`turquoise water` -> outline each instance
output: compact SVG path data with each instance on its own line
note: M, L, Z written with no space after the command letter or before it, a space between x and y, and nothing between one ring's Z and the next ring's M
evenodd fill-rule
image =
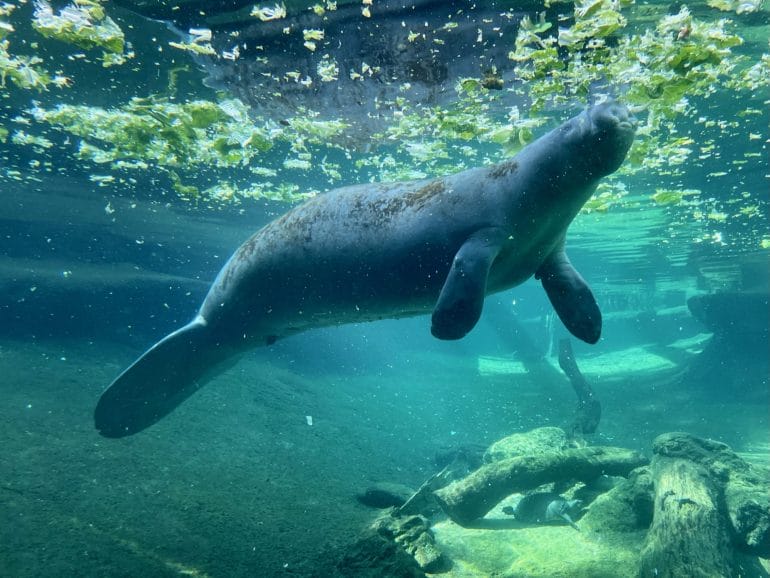
M396 482L416 488L439 470L435 455L462 446L484 447L512 433L548 425L568 427L574 416L575 394L557 364L558 340L566 335L537 281L488 297L482 318L468 337L454 343L435 340L427 316L314 330L253 351L158 423L137 435L116 440L101 437L93 426L93 409L104 388L148 346L192 318L217 272L246 237L293 206L277 198L281 183L296 185L286 196L372 180L434 175L500 160L507 151L483 136L482 115L497 128L511 122L507 111L515 104L526 114L528 102L509 59L518 20L509 17L498 48L472 42L510 3L484 5L460 18L455 5L422 5L388 17L373 4L371 17L328 12L301 27L327 30L317 49L263 39L264 69L245 47L242 61L219 57L214 63L167 43L185 40L163 23L126 10L136 4L106 5L106 13L123 30L133 56L121 65L103 68L100 50L45 37L31 27L34 6L22 2L9 16L8 54L39 57L49 76L70 79L38 91L6 75L0 103L1 152L0 379L0 576L334 576L341 557L377 513L354 498L376 482ZM595 347L572 340L577 363L603 406L601 424L587 443L631 448L650 455L652 439L663 432L682 431L725 442L752 464L768 466L768 293L768 85L749 91L729 86L729 75L708 95L687 95L689 109L666 128L665 164L631 170L575 220L568 234L569 255L596 295L604 317L603 338ZM271 126L272 148L254 156L229 142L238 160L213 156L184 141L143 149L138 128L134 153L98 163L82 142L117 155L105 139L46 121L31 111L68 104L88 106L87 118L154 94L172 105L201 100L217 104L239 97L257 126ZM414 104L400 105L403 116L354 102L372 98L380 83L360 66L352 79L345 50L374 68L379 61L368 43L354 49L333 40L401 30L436 30L455 20L465 35L451 66L440 67L453 36L428 37L438 63L425 68L395 64L386 71L417 88L392 90ZM425 125L391 128L412 112L436 126L435 106L448 110L463 98L453 88L458 79L488 74L480 62L497 62L504 87L464 131L448 126L428 135ZM325 83L312 60L318 92L253 90L255 73L306 72L303 54L319 59L329 53L342 69L335 82ZM248 42L231 14L225 24L194 15L206 6L180 9L175 28L211 27L218 53ZM767 50L767 6L754 13L731 16L746 43L732 51L756 63ZM577 95L566 103L552 101L536 137L587 105ZM628 15L632 27L618 37L652 26L666 10L649 3ZM329 125L302 128L295 118L312 117L303 107L315 109L318 121L348 120L348 130L319 135ZM169 108L158 107L149 114L179 138ZM693 314L690 298L716 295L705 318ZM692 13L710 23L725 14L694 4ZM209 188L223 181L248 194ZM286 23L306 6L289 5ZM675 160L676 147L689 149L685 162ZM622 98L627 86L609 89Z

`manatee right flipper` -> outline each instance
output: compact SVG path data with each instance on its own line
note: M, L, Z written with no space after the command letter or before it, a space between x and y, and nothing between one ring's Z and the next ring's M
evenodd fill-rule
M568 330L576 337L590 344L595 344L599 339L601 334L602 320L601 312L588 285L569 260L564 250L563 241L548 257L535 274L535 278L540 280L557 314Z
M214 369L221 369L221 364L231 353L212 342L209 328L200 317L165 337L146 352L119 376L101 395L94 413L95 426L103 436L113 438L128 436L138 432L153 424L170 412L203 385Z
M480 231L465 242L457 252L432 314L431 332L437 339L454 340L464 337L475 325L480 317L486 292L488 273L493 262L500 250L500 244L494 241L495 235L486 231Z

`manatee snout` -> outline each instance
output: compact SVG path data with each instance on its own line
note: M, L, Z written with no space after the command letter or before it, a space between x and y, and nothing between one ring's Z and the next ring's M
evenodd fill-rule
M612 99L590 109L589 112L593 127L595 138L590 153L595 174L604 176L612 173L618 169L623 162L633 142L638 124L637 120L624 105Z
M626 106L614 100L610 100L600 105L594 107L592 116L595 124L600 130L609 131L618 131L630 134L631 141L638 125L637 119L631 114Z

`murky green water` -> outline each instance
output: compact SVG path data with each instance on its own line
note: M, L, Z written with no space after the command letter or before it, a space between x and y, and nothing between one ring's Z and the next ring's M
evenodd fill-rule
M649 451L655 436L677 430L723 441L754 465L768 466L768 316L770 228L768 224L769 31L767 6L689 4L689 11L655 2L540 5L536 3L373 3L287 3L284 18L278 5L128 2L64 4L11 3L0 6L0 239L0 390L0 576L327 576L375 514L354 497L376 481L418 486L438 470L434 455L461 445L486 446L511 433L546 425L569 426L576 398L554 355L565 331L537 281L488 297L482 318L468 337L454 343L435 340L427 316L314 330L253 351L152 428L120 440L101 438L93 425L93 409L104 387L151 344L192 318L216 274L244 239L303 199L343 185L434 177L500 161L595 101L611 95L628 104L639 120L637 139L623 167L603 183L568 230L569 257L591 286L604 316L602 340L594 347L573 340L576 360L603 406L600 428L587 442ZM478 562L472 562L473 540L463 541L441 528L453 552L472 552L455 569L504 572L482 537Z

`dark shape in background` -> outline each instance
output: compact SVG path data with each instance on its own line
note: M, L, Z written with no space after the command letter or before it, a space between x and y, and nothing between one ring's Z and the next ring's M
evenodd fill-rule
M541 2L473 2L424 0L406 3L400 0L382 0L369 7L372 17L364 17L361 3L338 2L338 9L319 15L310 9L316 2L288 3L286 18L264 21L250 15L254 2L178 2L173 4L145 1L119 0L117 4L151 18L166 20L184 36L190 28L209 28L212 32L211 44L218 55L194 57L207 74L206 85L224 90L251 106L254 113L279 121L313 111L323 119L341 118L352 125L347 136L361 140L384 128L398 112L413 107L447 105L457 98L456 85L461 78L477 78L488 88L499 90L513 85L514 63L507 56L513 48L522 16L545 10ZM324 39L316 42L315 51L304 46L303 30L324 30ZM339 68L334 82L321 81L318 67L333 62ZM546 9L546 19L556 22L556 7ZM569 13L569 5L560 5L558 11ZM235 53L235 59L221 57L222 53ZM506 93L506 106L514 104Z

